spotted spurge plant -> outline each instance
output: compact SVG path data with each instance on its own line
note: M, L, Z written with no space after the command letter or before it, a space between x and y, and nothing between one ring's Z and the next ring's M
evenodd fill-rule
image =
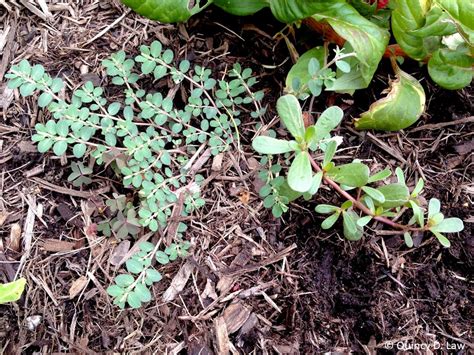
M115 195L115 202L108 201L109 217L99 224L99 231L106 235L113 235L119 239L137 236L142 227L153 231L164 230L176 204L182 203L181 213L176 218L187 217L205 204L200 192L200 186L204 178L191 170L193 163L206 148L213 156L234 146L240 149L238 127L243 113L258 118L265 112L260 103L263 97L263 91L252 91L257 81L249 68L244 69L237 63L220 73L214 73L209 69L199 65L193 65L186 59L178 61L170 49L164 49L159 41L155 41L149 46L142 45L136 57L128 57L124 51L120 51L103 60L102 64L107 74L109 87L95 87L91 81L74 90L69 98L62 78L52 78L40 64L32 65L26 60L12 66L7 76L9 88L17 89L24 98L38 93L38 106L48 110L51 116L49 120L36 124L33 139L40 153L51 151L58 156L66 155L78 159L88 159L92 164L74 163L68 179L77 187L91 183L94 163L112 168L122 181L124 187L134 191L133 202L125 201L123 195ZM159 278L153 271L139 272L137 261L141 259L143 267L151 267L151 258L145 258L151 252L149 244L144 244L141 251L127 263L127 270L140 276L129 283L131 276L124 276L116 280L116 285L125 289L122 295L115 286L112 292L119 306L125 306L125 299L132 308L139 304L132 291L139 287L141 303L146 301L144 289ZM180 221L174 236L180 244L187 225ZM169 260L176 260L175 253L167 246ZM177 256L185 256L182 251Z
M260 191L265 207L271 208L275 217L279 217L288 210L288 203L303 195L307 199L316 195L323 182L346 200L339 206L321 204L316 206L316 212L329 215L321 224L321 229L330 229L342 216L343 233L346 238L353 241L362 239L365 227L372 221L381 222L404 236L405 242L409 247L413 246L412 233L431 232L443 246L449 247L450 243L443 233L456 233L463 229L463 222L458 218L445 218L441 211L440 201L434 198L429 201L427 217L418 197L424 186L423 179L419 180L413 190L408 189L403 172L398 166L395 171L397 182L383 183L393 174L388 168L372 174L368 166L357 160L347 164L337 165L334 160L338 145L342 142L340 137L331 137L330 132L338 126L343 116L342 110L336 106L330 107L322 113L314 125L305 128L301 107L297 98L292 95L285 95L277 101L277 111L284 125L294 140L283 140L264 135L260 135L253 140L253 148L261 154L270 155L284 154L286 159L291 159L286 176L282 174L283 170L281 164L274 164L260 176L266 183ZM393 218L399 219L407 210L412 212L407 224L396 223ZM323 158L321 162L315 160L313 156L314 152L323 152Z

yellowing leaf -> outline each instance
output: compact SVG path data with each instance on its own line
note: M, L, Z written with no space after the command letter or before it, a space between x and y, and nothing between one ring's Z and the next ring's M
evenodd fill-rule
M18 300L21 296L24 290L26 283L26 279L20 278L21 279L5 284L0 284L0 305L8 302L14 302Z
M355 120L355 127L360 130L365 129L370 129L390 131L395 131L409 127L416 122L424 111L426 98L423 88L415 78L398 69L397 79L391 82L388 95L372 104L367 112L362 113L360 118Z

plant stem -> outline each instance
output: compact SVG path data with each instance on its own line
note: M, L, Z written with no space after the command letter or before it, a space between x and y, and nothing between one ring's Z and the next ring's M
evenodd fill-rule
M380 222L390 226L395 229L398 229L404 231L422 231L423 228L412 227L405 225L400 224L393 221L385 217L376 215L368 208L363 204L341 188L336 182L327 177L328 176L323 175L323 179L325 183L329 185L340 195L352 202L353 206L360 210L365 214L373 217L373 219ZM311 164L315 171L319 172L323 172L322 168L320 167L311 155L309 155Z

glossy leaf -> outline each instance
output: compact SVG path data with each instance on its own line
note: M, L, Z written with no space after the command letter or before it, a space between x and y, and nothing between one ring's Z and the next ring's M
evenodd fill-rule
M284 95L278 99L277 104L277 110L280 117L286 127L293 137L302 139L305 135L305 131L304 122L302 116L302 112L300 104L296 97L292 95Z
M312 170L310 161L307 152L303 151L297 153L289 169L288 174L288 183L291 189L298 192L306 192L311 188L312 184Z
M428 206L428 219L430 219L434 216L440 212L441 206L439 199L433 198L431 199L430 200Z
M330 229L337 221L339 219L340 213L341 212L338 212L334 213L325 219L321 224L321 228L327 230L325 229Z
M343 230L345 238L351 241L356 241L361 239L363 235L363 228L357 224L359 217L353 210L343 211Z
M289 141L274 138L266 136L259 136L254 139L252 143L253 149L262 154L281 154L293 151L295 146Z
M453 51L446 48L444 49L440 49L433 53L428 63L428 71L431 77L437 84L446 89L455 90L460 89L470 84L473 78L473 74L474 58L467 53L459 50Z
M363 129L369 129L389 131L395 131L409 127L416 122L424 111L426 98L423 88L417 80L403 71L399 70L397 76L397 80L390 82L390 90L387 96L377 101L371 105L368 111L362 114L360 118L355 120L355 127L360 130Z
M459 26L466 36L468 41L472 44L474 43L474 2L467 0L433 0L433 2L440 6L443 10L447 12L453 21Z
M332 1L312 16L318 21L327 21L338 35L345 39L351 46L356 55L358 62L358 68L360 75L360 80L356 82L359 85L351 85L352 89L366 88L370 83L375 72L388 44L390 36L388 31L379 27L361 15L350 5L342 1ZM344 90L342 86L338 86L338 90ZM352 72L344 75L354 75ZM330 90L335 90L331 86ZM352 80L353 84L357 81Z
M376 189L368 186L363 186L362 189L368 195L375 201L380 204L383 204L385 201L385 197L383 193Z
M210 0L203 6L199 6L199 1L195 2L191 0L120 0L126 5L141 15L153 20L156 20L165 23L183 22L189 19L193 15L197 13L210 4Z
M385 208L393 208L402 206L407 203L410 195L408 188L403 184L397 183L393 183L395 184L391 184L380 186L376 190L380 192L384 195L385 200L382 204L376 203L376 204Z
M424 39L413 34L413 32L423 27L425 23L425 17L430 7L430 2L425 0L394 0L395 9L392 11L391 24L393 34L398 43L405 52L413 59L422 60L427 56L428 52L424 45Z
M234 15L241 16L245 16L253 14L264 8L268 6L268 0L213 0L213 3L225 11Z
M341 184L352 187L361 187L367 184L369 177L369 168L365 164L359 163L350 163L334 167L327 171L327 176L331 179Z

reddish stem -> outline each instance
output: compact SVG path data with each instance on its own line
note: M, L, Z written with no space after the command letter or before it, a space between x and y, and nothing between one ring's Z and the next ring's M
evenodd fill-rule
M327 177L328 176L323 175L323 179L325 183L329 185L339 194L352 202L353 206L360 210L367 215L371 216L375 220L390 226L395 229L399 229L403 231L409 231L407 230L416 231L420 231L424 229L399 224L385 217L381 216L377 216L372 213L372 211L363 204L341 188L336 182ZM315 161L312 156L309 156L312 167L318 172L324 172L319 165Z

